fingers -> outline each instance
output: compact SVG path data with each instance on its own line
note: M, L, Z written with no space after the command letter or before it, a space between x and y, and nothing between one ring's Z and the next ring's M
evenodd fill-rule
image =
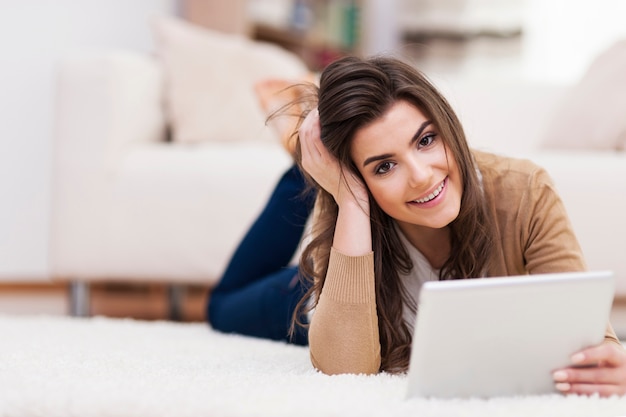
M303 154L303 159L307 156L320 156L320 151L317 145L320 139L319 112L315 109L308 114L302 123L299 130L300 141Z
M299 130L302 161L302 166L307 173L323 188L334 196L335 198L340 177L340 166L338 162L329 152L321 141L321 131L319 121L319 114L317 110L312 110L306 117Z
M307 115L301 125L298 132L302 154L303 164L304 168L308 171L308 164L310 157L315 149L313 144L316 134L316 128L319 129L319 118L315 109Z
M598 395L601 397L609 397L615 395L624 395L624 389L618 385L602 384L581 384L559 383L556 386L558 390L564 394L587 395Z
M554 372L553 377L556 382L580 383L601 384L611 383L612 384L619 383L619 375L615 372L615 368L596 367L584 368L568 368Z
M305 135L310 134L312 129L316 128L319 129L319 113L317 109L314 109L309 112L300 126L299 133Z
M576 353L572 357L573 366L555 371L553 377L556 389L563 393L584 395L597 394L601 396L621 395L626 394L626 351L620 346L612 342L606 342L600 345L592 347Z
M613 342L605 342L599 345L585 349L573 355L571 359L573 364L577 366L587 366L599 364L604 366L617 367L626 364L626 351L620 346Z
M299 130L300 142L302 157L302 166L319 184L319 172L324 167L323 152L324 151L320 136L319 115L317 110L312 110L306 117Z

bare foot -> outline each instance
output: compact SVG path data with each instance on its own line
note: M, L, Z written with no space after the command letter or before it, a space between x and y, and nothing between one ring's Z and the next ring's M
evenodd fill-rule
M295 133L298 127L303 110L302 103L298 101L301 97L303 92L302 81L298 81L283 79L266 79L256 83L254 89L262 109L269 118L268 123L278 135L282 145L291 155L294 155L296 143L296 137ZM305 82L312 82L312 76L305 80Z

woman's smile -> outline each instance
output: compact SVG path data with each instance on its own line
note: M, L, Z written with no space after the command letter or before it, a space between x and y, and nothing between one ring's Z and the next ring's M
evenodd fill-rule
M447 176L439 185L435 190L429 193L425 196L421 198L416 199L412 201L409 201L409 204L414 204L421 208L429 208L434 206L438 204L438 202L444 198L444 194L445 186L447 182Z

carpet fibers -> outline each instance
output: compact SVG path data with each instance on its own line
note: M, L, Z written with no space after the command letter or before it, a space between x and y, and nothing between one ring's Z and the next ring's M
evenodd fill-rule
M327 376L315 371L309 361L307 349L275 342L219 333L200 323L149 322L126 319L91 318L87 319L46 316L20 316L0 315L0 416L82 416L136 416L147 417L170 416L342 416L416 416L425 417L464 416L522 416L613 417L626 415L626 397L607 398L554 395L462 400L404 399L407 377L382 374L373 376L353 375Z

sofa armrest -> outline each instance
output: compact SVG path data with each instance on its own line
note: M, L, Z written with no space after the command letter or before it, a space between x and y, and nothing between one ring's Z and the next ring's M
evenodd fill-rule
M553 179L556 187L564 203L584 253L589 269L598 270L613 270L616 277L616 297L626 297L626 153L607 151L540 151L532 157L533 161L546 168Z
M98 55L79 56L63 60L58 67L56 85L55 126L52 162L51 264L54 275L57 266L65 264L80 245L90 244L94 249L88 252L95 258L101 255L103 230L107 227L101 218L96 218L109 203L109 184L113 179L116 165L120 163L122 151L129 147L143 143L163 140L166 125L162 108L162 74L156 60L148 56L126 52L110 52Z
M136 53L128 52L110 52L101 55L91 56L80 56L66 59L59 64L56 93L56 117L55 148L60 150L59 156L73 160L77 157L88 160L92 163L103 157L111 157L123 147L139 142L163 141L166 125L162 104L162 72L154 58Z

